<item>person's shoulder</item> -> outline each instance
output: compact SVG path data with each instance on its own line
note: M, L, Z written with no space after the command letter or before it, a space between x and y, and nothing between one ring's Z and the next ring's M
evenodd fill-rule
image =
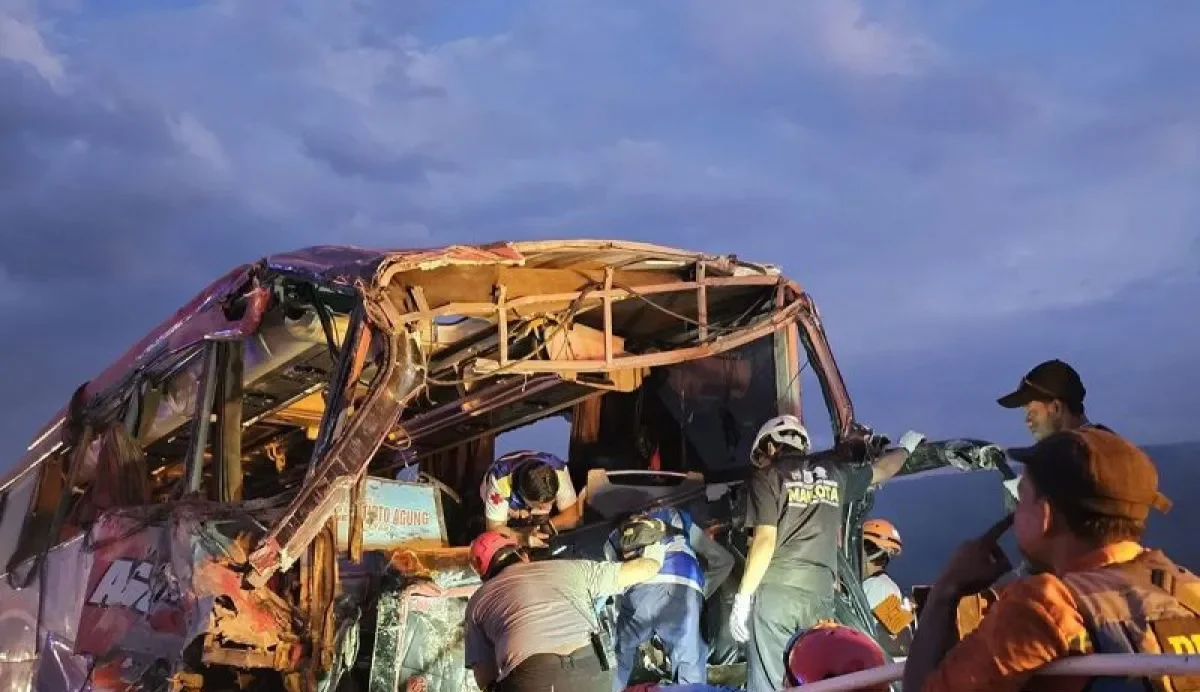
M900 591L900 588L898 584L890 575L885 572L880 572L874 576L873 579L878 579L880 584L885 586L890 589Z
M1075 609L1075 600L1067 583L1060 576L1047 572L1028 576L1006 584L993 587L998 606L1002 606L1005 610L1039 608L1044 609L1049 607Z
M780 477L779 459L767 465L753 468L750 478L751 483L756 483L771 482Z
M811 467L813 462L812 458L807 454L797 451L785 451L776 458L774 462L766 468L771 472L774 477L782 478L786 478L794 472L800 471Z
M506 459L502 458L499 458L492 461L488 466L486 471L486 475L491 478L495 478L503 476L507 474L510 465Z
M544 570L552 572L561 571L582 571L591 570L612 566L613 562L586 559L567 558L569 559L558 559L544 560L530 564L536 564L545 565Z

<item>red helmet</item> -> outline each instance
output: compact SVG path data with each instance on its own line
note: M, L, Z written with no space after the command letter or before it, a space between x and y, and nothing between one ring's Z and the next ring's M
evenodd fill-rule
M519 548L519 542L514 538L498 531L487 531L476 537L470 545L470 560L472 567L480 577L485 577L490 570L497 556L507 550L515 550Z
M842 675L885 665L885 657L881 648L871 637L852 627L829 622L821 623L797 635L790 646L787 656L788 685L799 686ZM868 688L857 688L858 692L888 692L889 684L882 683Z

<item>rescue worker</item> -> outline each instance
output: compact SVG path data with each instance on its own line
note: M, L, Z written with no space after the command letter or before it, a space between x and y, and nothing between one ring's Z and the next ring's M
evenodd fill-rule
M925 604L906 665L904 689L909 692L1015 691L1026 688L1035 670L1060 658L1087 653L1177 653L1200 640L1200 580L1158 551L1144 548L1139 542L1151 509L1166 511L1171 504L1158 490L1157 472L1152 461L1132 443L1109 431L1086 428L1050 434L1031 448L1009 450L1025 467L1015 511L979 538L962 544L933 586ZM956 644L956 611L960 598L985 591L1008 570L1008 560L998 546L998 538L1012 526L1020 550L1033 563L1043 566L1043 572L1005 585L973 631ZM1127 690L1164 689L1164 681L1132 678L1099 678L1064 682L1066 689Z
M576 528L582 517L582 508L567 469L567 462L552 454L519 449L497 458L485 474L481 487L487 530L504 532L518 539L523 547L544 547L549 534ZM552 509L557 509L559 513L551 518Z
M696 525L687 511L671 507L662 507L634 516L613 531L605 545L606 556L611 560L630 559L647 545L660 544L666 553L662 568L650 579L630 588L617 598L617 615L614 646L617 661L614 690L624 689L635 666L639 648L655 634L659 636L671 665L674 681L681 684L707 682L708 647L701 635L701 616L705 600L726 580L734 565L734 557Z
M1074 368L1062 360L1055 359L1040 363L1023 377L1017 389L996 401L1001 406L1009 409L1024 408L1027 426L1036 441L1056 432L1091 427L1108 428L1091 424L1086 417L1084 402L1086 390L1078 373Z
M999 406L1011 409L1024 408L1027 427L1036 441L1056 432L1094 427L1105 430L1110 429L1102 425L1090 423L1086 417L1084 402L1086 391L1078 372L1063 360L1054 359L1040 363L1027 373L1014 391L998 399ZM1019 478L1012 478L1004 481L1006 511L1012 511L1016 504ZM1030 574L1033 567L1023 562L1015 572L1020 575Z
M903 547L900 535L892 523L884 519L875 518L866 521L863 526L862 559L864 574L862 586L870 608L889 636L885 647L892 656L898 658L905 656L912 637L912 627L915 617L912 604L886 570L892 558L899 556Z
M784 675L784 649L793 634L833 615L838 555L844 508L850 502L865 497L870 486L891 479L925 437L911 430L901 438L900 448L886 452L870 464L832 463L807 456L810 445L808 433L795 416L785 415L770 419L761 427L752 446L751 461L756 468L750 482L745 527L752 532L744 571L730 618L730 630L736 641L747 642L747 691L772 692Z
M612 692L613 674L608 648L600 628L594 607L597 599L614 595L657 574L664 560L664 547L657 545L647 546L640 557L621 563L574 560L531 561L512 535L491 530L478 536L470 546L470 563L484 582L469 599L464 618L465 664L473 671L478 688L495 692L537 692L559 690L586 692Z

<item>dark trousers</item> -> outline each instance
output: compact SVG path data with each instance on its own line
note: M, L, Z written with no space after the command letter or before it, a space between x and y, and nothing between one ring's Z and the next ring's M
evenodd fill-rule
M651 584L635 585L618 598L618 613L615 636L616 669L615 690L624 689L635 666L639 646L650 639L655 632L660 637L672 665L675 683L707 683L707 664L708 650L700 632L701 613L703 606L703 595L695 589L679 584Z
M818 621L833 616L833 594L818 594L796 587L762 583L757 591L750 619L750 638L746 650L747 673L746 692L774 692L785 687L786 667L786 648L795 634L811 627Z
M612 692L613 672L603 670L592 646L588 645L565 656L553 654L536 654L524 660L506 676L491 687L494 692Z

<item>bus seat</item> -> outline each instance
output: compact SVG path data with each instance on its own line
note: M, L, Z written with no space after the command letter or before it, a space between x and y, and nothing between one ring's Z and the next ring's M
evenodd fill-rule
M585 511L590 511L607 520L645 506L656 500L703 488L705 484L703 473L692 471L684 473L660 471L591 469L588 473L586 486Z

